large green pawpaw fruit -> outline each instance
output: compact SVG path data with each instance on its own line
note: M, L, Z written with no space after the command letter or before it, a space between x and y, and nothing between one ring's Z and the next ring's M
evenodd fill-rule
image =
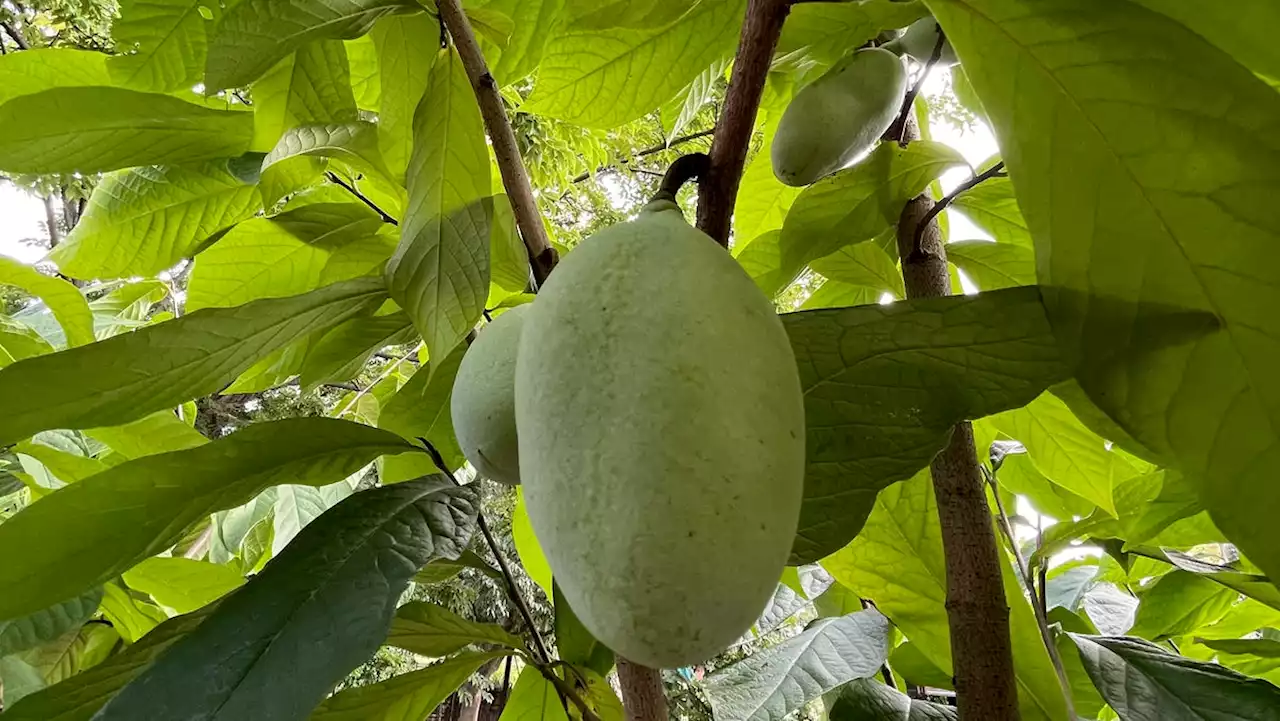
M775 589L796 533L804 470L803 402L793 350L771 303L725 250L686 223L675 203L656 200L635 220L601 231L565 257L537 296L522 333L516 373L516 411L525 499L532 524L564 596L587 628L618 654L645 665L667 668L699 662L716 654L748 630Z
M774 173L781 182L793 186L806 186L840 169L873 146L889 127L900 112L907 88L908 78L901 60L890 51L873 48L855 52L797 94L784 113L772 142L771 157Z
M931 16L926 16L908 26L902 36L883 46L886 49L899 54L909 55L920 63L928 63L936 46L940 30L937 21ZM959 61L949 41L944 38L938 64L947 67L956 65Z
M451 416L456 437L465 456L482 476L508 484L520 484L520 471L515 414L514 383L517 350L528 306L517 306L498 316L480 332L461 362L454 384L451 399Z

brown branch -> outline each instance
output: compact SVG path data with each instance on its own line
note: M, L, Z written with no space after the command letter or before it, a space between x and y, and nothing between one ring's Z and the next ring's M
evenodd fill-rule
M558 260L548 238L519 149L496 82L490 73L470 25L457 0L437 0L437 6L443 23L451 35L476 96L502 178L503 185L510 200L518 229L527 249L536 283L540 287Z
M1018 721L1019 715L1009 627L1009 608L1004 595L1000 556L978 464L972 428L968 421L955 425L949 443L929 465L936 497L946 565L947 599L946 603L960 718L988 721ZM902 211L897 228L897 242L907 298L936 297L950 295L950 280L941 231L935 219L924 223L935 201L925 192L908 202ZM906 142L920 138L914 117L907 113L902 136ZM913 253L919 234L922 253Z
M665 721L669 718L668 707L659 670L637 664L619 656L616 661L619 684L622 694L627 721Z
M718 119L710 152L710 169L700 181L697 217L697 227L722 245L728 247L730 221L770 63L791 4L790 0L749 0L723 108Z
M7 21L2 21L0 25L14 41L20 50L25 50L29 49L29 45L17 30Z
M682 136L673 139L669 142L649 147L636 152L629 160L620 161L622 165L626 165L629 161L649 156L675 147L682 144L713 135L714 128ZM579 183L587 180L595 175L607 171L613 166L599 166L594 172L585 172L572 179L571 183Z
M929 224L944 210L952 204L960 195L987 180L996 177L1004 177L1004 162L1000 161L984 172L974 176L962 183L949 194L934 204L917 225L912 247L912 254L917 255L924 252L921 246L924 233Z

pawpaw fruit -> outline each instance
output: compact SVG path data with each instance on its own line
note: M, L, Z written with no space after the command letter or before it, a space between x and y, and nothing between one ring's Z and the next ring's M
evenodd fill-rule
M465 456L482 476L507 484L520 484L520 473L514 390L516 356L528 306L521 305L504 312L483 328L464 356L455 379L451 399L451 416L456 437Z
M920 63L927 63L932 56L940 31L936 20L931 16L926 16L908 26L903 34L897 39L885 44L884 48L900 55L908 55ZM944 38L938 64L947 67L955 66L959 61L950 42Z
M637 219L598 232L566 256L542 288L525 322L516 367L516 412L525 500L532 525L564 596L587 628L603 643L628 659L654 667L674 667L704 661L748 631L775 589L796 534L805 463L803 401L794 354L774 307L724 248L686 223L676 204L662 199L648 204Z
M857 51L840 62L817 80L800 90L784 112L772 142L771 157L774 173L781 182L791 186L805 186L844 167L853 159L871 149L899 114L907 88L907 75L900 58L886 50L872 48Z

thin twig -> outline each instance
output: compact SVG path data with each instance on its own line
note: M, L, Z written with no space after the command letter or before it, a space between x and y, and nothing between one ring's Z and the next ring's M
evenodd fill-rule
M697 227L723 246L728 247L731 217L769 67L791 4L790 0L749 0L723 108L717 121L714 137L709 153L710 165L707 173L700 180L697 217Z
M344 406L342 410L332 417L340 418L352 409L362 397L378 385L383 380L387 377L399 366L400 361L390 363L382 370L378 376L365 387L357 391L351 400ZM411 352L410 350L410 355L415 355L424 344L420 341Z
M380 215L384 222L394 225L399 225L398 221L393 217L387 213L352 185L341 179L338 175L331 171L327 171L326 176L330 181L342 187L352 194L370 208Z
M495 557L508 587L508 591L528 627L541 663L548 664L553 660L533 619L531 612L517 586L513 575L490 530L482 512L477 514L477 523L491 551ZM426 439L419 436L418 440L422 443L438 469L443 473L456 485L462 485L450 470L437 449Z
M437 0L436 4L441 18L453 41L477 99L507 195L511 203L517 227L527 249L536 283L540 287L558 260L546 232L525 167L496 82L490 73L474 34L458 0Z
M896 140L903 148L910 142L906 133L906 119L914 110L914 102L932 69L940 60L945 42L945 36L940 26L937 26L938 37L930 57L921 71L916 81L904 97L904 102L898 117L890 127L884 136Z
M935 203L925 215L917 226L914 234L912 254L917 255L923 254L922 241L925 229L937 216L957 199L960 195L987 180L996 177L1003 177L1004 162L1000 161L984 172L974 176L962 183L949 194Z
M715 131L714 128L674 138L669 142L646 148L636 152L628 159L620 161L619 165L625 166L631 161L661 152L675 147L682 144L713 135ZM607 165L596 168L594 172L584 172L572 179L571 183L579 183L587 180L597 174L604 172L615 166Z
M25 50L29 49L29 45L17 30L7 21L2 21L0 24L11 38L12 38L20 50Z
M1063 697L1069 720L1074 721L1078 719L1072 695L1070 682L1050 629L1046 613L1039 602L1030 569L1017 543L1013 528L1002 502L994 473L982 464L980 469L995 498L1000 523L998 524L1018 564L1018 575L1029 595L1042 640L1054 668Z
M399 356L382 351L376 351L373 355L376 357L386 360L398 362L407 362L416 365L420 364L415 357L409 356Z

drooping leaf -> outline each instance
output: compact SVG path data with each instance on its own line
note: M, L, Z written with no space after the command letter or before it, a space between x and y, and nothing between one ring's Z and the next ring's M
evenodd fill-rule
M24 616L0 622L0 657L26 650L54 640L79 627L96 612L103 595L102 588L94 588L70 599Z
M64 280L45 275L32 267L5 256L0 258L0 284L15 286L41 299L49 308L61 326L69 345L76 346L93 343L94 337L92 313L79 289Z
M251 425L223 439L193 449L140 458L71 485L30 506L0 525L0 548L9 560L0 569L0 584L23 591L0 597L0 618L12 618L49 606L98 584L176 543L187 526L210 513L243 504L266 488L284 482L323 485L344 477L381 455L407 452L414 448L390 433L355 423L322 418L297 418Z
M540 63L537 83L526 107L531 111L589 127L612 128L639 117L664 103L716 60L731 53L743 20L745 4L742 0L705 0L677 19L661 27L641 29L625 28L596 29L571 27L551 40Z
M465 568L471 568L479 571L498 581L505 580L500 571L495 568L473 551L466 551L457 560L436 560L426 565L414 577L415 583L428 584L443 582L455 577Z
M814 260L810 265L813 270L831 280L868 287L881 292L888 292L899 298L905 298L902 276L897 267L896 261L876 242L858 243L844 248L830 255Z
M253 85L255 124L254 148L265 152L271 150L287 130L298 125L313 123L344 123L358 120L359 116L352 88L348 60L344 43L338 40L317 40L301 46L295 53L281 61Z
M397 676L379 683L344 690L324 701L308 718L312 721L399 721L403 719L425 718L487 661L505 656L506 652L474 652L462 654L426 668Z
M0 106L0 125L7 130L0 138L0 169L17 173L90 173L144 165L178 164L239 155L248 149L253 133L253 114L231 110L217 110L166 95L117 88L96 86L56 88L17 97Z
M928 11L921 2L896 2L892 0L865 0L857 3L811 3L797 4L791 11L783 28L776 53L783 55L801 53L821 66L831 65L849 53L851 49L860 47L884 30L906 27L916 20L926 15Z
M957 708L924 700L913 699L890 686L885 685L874 679L858 679L842 687L827 711L830 721L958 721Z
M129 684L98 713L98 721L146 718L228 719L249 718L304 719L338 681L376 650L385 636L399 597L415 571L434 557L457 557L469 543L478 505L474 492L436 476L367 491L351 496L304 530L298 539L240 591L221 602L210 617Z
M352 494L354 489L350 479L344 479L321 487L293 484L284 484L278 487L273 513L272 556L278 556L289 543L310 523L318 518L328 509ZM362 471L357 471L354 477L357 481Z
M982 241L961 241L946 244L947 258L975 282L981 291L1035 284L1035 254L1029 247L1007 243L993 243Z
M541 63L548 44L555 36L561 21L565 0L487 0L476 5L477 9L503 14L512 21L513 27L504 47L492 41L482 41L482 46L491 72L501 87L517 82L532 73Z
M129 587L150 595L162 606L171 609L171 613L183 614L195 611L237 589L244 583L244 576L229 566L199 560L177 557L155 557L146 559L122 574Z
M379 305L385 298L385 288L380 279L368 278L337 284L295 297L256 301L236 308L200 310L180 318L85 346L22 361L0 370L0 396L6 398L6 411L0 419L0 444L7 444L48 428L89 428L122 424L222 388L257 359L318 328L330 327Z
M106 470L107 465L101 461L84 455L64 451L41 442L41 436L46 436L48 432L36 434L32 441L24 441L14 445L14 451L22 456L33 458L40 463L59 480L65 483L74 483Z
M968 296L786 314L782 316L796 355L805 394L807 466L801 522L792 554L792 563L813 562L840 548L856 534L880 489L917 473L947 443L953 424L1023 404L1066 375L1035 288L1019 288Z
M1127 633L1154 641L1190 634L1221 619L1235 602L1238 596L1227 588L1189 572L1176 571L1161 577L1142 594L1133 626Z
M874 304L878 302L881 294L871 288L864 286L859 286L832 280L827 280L800 305L800 310L815 310L831 308L842 308Z
M1267 576L1244 572L1230 566L1209 563L1173 549L1153 548L1149 546L1131 545L1127 549L1140 556L1166 562L1183 572L1189 573L1199 578L1211 581L1233 591L1231 595L1234 602L1235 593L1240 593L1280 611L1280 592Z
M728 721L779 721L811 700L847 682L876 675L889 654L889 621L873 609L838 618L819 620L800 634L777 645L757 651L746 658L709 675L705 681L704 689L716 718Z
M1000 487L1018 495L1026 497L1038 513L1063 521L1069 521L1078 516L1088 516L1097 507L1093 503L1052 482L1037 469L1025 453L1010 453L1004 455L996 476Z
M520 640L496 624L475 622L462 617L439 605L419 601L406 604L397 609L386 643L427 657L443 657L460 650L471 644L496 644L516 649L525 648Z
M104 444L121 457L130 460L143 456L188 449L205 444L208 440L170 410L155 412L136 421L119 426L89 429L86 434ZM190 414L194 416L194 410L185 410Z
M704 105L711 101L720 81L725 78L729 57L722 57L694 78L692 82L660 108L660 117L667 142L671 142L683 133Z
M134 52L110 57L107 65L113 79L123 85L144 91L169 92L190 88L198 82L204 69L206 49L206 30L221 11L221 5L205 0L121 0L118 19L112 25L112 36L119 47L126 50L132 47Z
M13 98L59 87L95 86L112 84L107 68L108 56L100 52L60 47L34 48L24 51L0 56L0 105Z
M1014 193L1014 186L1009 178L998 177L989 179L959 195L952 205L977 226L991 235L999 244L1030 248L1032 244L1031 234Z
M308 350L301 373L301 383L304 388L313 388L320 383L347 380L359 374L368 358L375 352L389 345L397 345L412 342L417 336L410 319L402 311L393 314L349 321L328 332Z
M512 517L512 532L514 545L522 565L529 576L544 592L550 598L554 596L553 579L550 567L535 535L524 503L522 488L516 487L516 503Z
M17 361L53 352L53 347L31 327L7 317L0 317L0 368L9 365Z
M571 721L555 688L541 673L535 666L526 665L519 675L502 711L499 721Z
M227 171L225 162L211 162L190 166L141 167L109 173L98 183L79 222L65 240L54 249L51 257L63 273L79 279L111 278L154 275L193 255L204 243L257 212L263 203L256 187L242 183Z
M167 618L166 613L144 595L114 581L104 584L104 593L101 604L102 615L116 628L127 643L134 643L149 633Z
M397 433L405 439L424 438L436 448L450 469L460 467L464 460L453 431L450 401L453 383L465 352L465 346L460 346L444 359L419 368L409 380L383 405L378 418L378 427ZM382 479L383 483L392 483L409 478L403 472L384 467Z
M1272 382L1280 317L1268 311L1280 297L1275 256L1280 222L1259 210L1257 191L1280 183L1275 118L1280 117L1280 94L1201 35L1137 3L1003 0L939 0L930 4L958 53L991 119L1037 248L1039 281L1054 288L1048 307L1062 346L1083 361L1077 377L1090 398L1138 441L1199 484L1201 496L1216 525L1271 577L1280 576L1280 527L1271 516L1280 488L1268 479L1280 448L1280 387ZM1118 314L1101 298L1182 309L1211 317L1219 332L1189 334L1174 343L1140 330L1144 313ZM1159 136L1133 131L1136 117ZM1198 172L1188 172L1187 154L1196 156ZM1019 67L1015 91L1008 68ZM1219 13L1192 9L1187 16Z
M204 80L207 89L214 90L247 85L262 75L281 59L311 41L326 38L349 39L364 34L381 17L389 13L408 10L413 6L405 0L323 0L299 4L274 2L270 0L245 0L229 7L209 38Z
M1280 711L1280 688L1260 679L1252 679L1216 664L1191 660L1169 653L1149 642L1131 638L1081 635L1072 633L1069 638L1075 643L1086 670L1104 699L1124 721L1140 721L1162 719L1185 719L1189 721L1236 719L1244 721L1272 721Z
M963 158L954 150L943 144L920 141L903 148L893 143L883 143L857 164L820 180L806 188L796 199L787 215L782 229L780 271L790 281L811 261L830 255L851 244L870 240L896 224L906 201L919 194L947 169L964 165Z
M262 168L264 175L272 168L288 160L301 156L338 159L361 171L374 173L388 179L393 177L382 158L378 145L377 126L364 120L337 124L308 124L288 129L263 160Z
M413 124L414 112L426 90L431 67L439 54L436 43L424 43L422 39L439 33L439 22L424 13L408 15L393 15L382 17L369 32L377 50L380 85L388 89L381 99L377 127L378 139L382 154L394 178L402 179L413 148Z

